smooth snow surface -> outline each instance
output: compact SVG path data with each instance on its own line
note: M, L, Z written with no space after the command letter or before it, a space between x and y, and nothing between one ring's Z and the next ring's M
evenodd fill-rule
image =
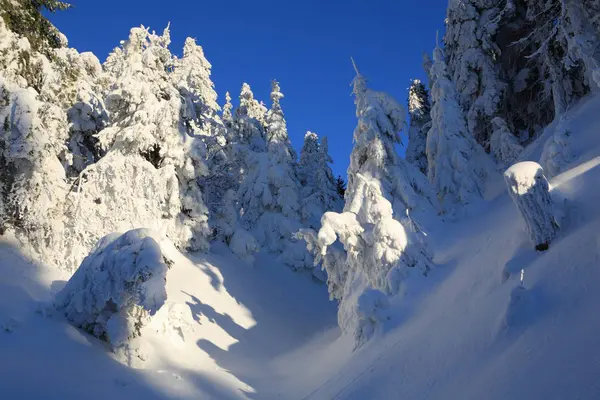
M600 138L598 134L600 97L595 95L570 110L574 161L549 183L568 200L567 218L547 252L534 253L517 211L505 189L496 199L469 209L470 218L438 224L429 232L436 266L426 278L409 280L404 296L391 297L383 332L353 352L353 340L341 336L336 324L336 305L327 300L327 288L259 253L254 268L233 257L223 246L207 256L179 254L174 248L162 250L175 261L167 277L167 301L153 319L145 336L145 360L133 359L131 368L118 362L109 353L106 344L70 326L49 304L68 278L49 268L32 266L10 238L0 238L0 399L39 399L212 399L595 399L600 398L600 242L600 185ZM521 160L539 161L544 141L554 131L552 126L521 155ZM524 278L521 288L520 270Z

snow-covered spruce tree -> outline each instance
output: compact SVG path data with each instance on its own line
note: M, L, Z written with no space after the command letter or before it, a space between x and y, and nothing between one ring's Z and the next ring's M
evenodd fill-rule
M563 116L559 121L552 136L547 140L544 146L540 161L548 177L552 178L564 172L569 163L573 162L573 158L571 150L572 142L572 133L569 119Z
M405 124L404 109L388 95L367 89L365 78L358 73L353 82L358 121L354 134L354 147L348 172L348 188L346 192L346 202L343 213L328 212L323 217L317 239L307 231L304 235L311 249L317 253L317 262L322 261L327 272L330 295L341 300L337 321L344 332L353 335L358 346L368 339L386 317L387 296L398 293L402 279L412 271L426 275L432 266L431 256L414 234L393 217L402 218L407 210L423 207L433 210L428 195L427 182L419 171L398 156L393 146L400 141L399 132ZM344 248L345 255L335 243L339 241Z
M581 60L585 68L589 86L595 86L595 89L600 88L600 53L598 49L600 45L600 38L594 26L592 17L581 0L561 0L564 23L565 36L568 46L569 56L575 59Z
M189 135L200 139L206 144L206 155L207 173L201 177L201 185L204 196L204 201L209 211L209 222L212 239L227 242L233 233L237 219L235 208L235 192L237 188L237 183L233 174L234 165L231 141L227 139L231 125L231 103L228 97L227 112L227 125L224 124L218 113L220 109L211 76L211 65L205 57L202 47L196 44L194 39L188 38L184 44L183 58L175 60L174 65L173 79L179 90L182 101L182 109L181 118L185 125Z
M455 87L448 74L442 50L438 47L434 50L434 63L432 67L432 73L434 77L434 84L432 90L432 126L427 137L428 176L430 181L436 189L442 205L446 211L452 211L456 205L466 204L475 198L481 198L484 192L484 182L493 169L491 161L483 149L468 132L464 117L458 101L458 97Z
M99 160L103 154L98 144L97 133L103 129L109 122L108 114L102 96L102 67L98 59L91 53L83 53L76 57L69 57L67 61L70 65L75 66L79 76L76 82L76 100L69 109L67 113L70 126L70 138L68 144L69 149L72 154L72 159L66 171L70 177L77 176L88 166ZM76 54L74 50L68 49Z
M423 53L422 67L427 76L428 80L428 85L430 89L433 85L433 81L431 73L431 68L433 64L431 57L428 53Z
M244 165L245 169L238 196L242 212L241 221L244 228L251 231L260 246L273 253L281 254L283 261L295 268L311 267L312 262L302 243L295 241L293 235L300 227L299 184L295 169L295 153L291 148L283 112L280 105L281 93L277 82L273 82L271 95L272 107L267 114L265 120L266 130L261 130L260 113L255 117L251 114L261 110L254 99L246 106L241 105L236 114L249 129L247 133L241 132L248 149Z
M264 158L256 155L266 153L266 135L263 123L265 117L266 109L256 100L250 87L247 83L243 83L239 98L240 104L230 122L228 116L224 115L225 126L230 126L228 137L232 144L233 162L232 173L236 180L237 190L235 197L235 207L240 217L235 225L234 231L230 241L230 248L235 255L248 262L253 262L253 254L259 251L260 247L250 230L253 226L252 221L256 218L251 211L260 200L252 197L251 190L253 177L263 172L255 164L255 160L264 160ZM231 109L229 99L224 109L228 113Z
M33 51L41 53L47 56L51 56L53 49L64 47L63 41L64 37L43 14L44 10L53 13L59 11L63 11L71 7L68 3L56 0L0 0L0 17L4 20L7 29L22 37L26 38Z
M430 114L431 108L429 100L429 95L424 85L417 79L413 79L409 88L408 105L408 109L410 120L410 127L408 133L408 145L406 151L406 160L413 164L425 175L427 175L427 161L426 148L427 134L431 126L431 118Z
M542 125L549 123L551 119L564 113L573 101L585 95L589 89L589 83L586 78L586 67L578 57L569 42L569 26L564 0L545 0L541 1L525 0L525 12L528 28L523 30L520 39L515 41L513 45L519 52L519 57L525 54L526 64L520 71L521 81L528 77L527 82L529 86L536 86L541 82L541 87L535 91L524 100L527 107L526 119L535 121L539 119L534 113L545 114L544 110L549 109L552 113L551 118L544 118Z
M47 40L39 37L41 26L32 27L28 25L36 16L28 14L32 10L27 2L11 2L9 7L0 9L0 113L0 195L1 201L0 230L11 229L31 256L48 264L61 265L65 258L65 246L71 241L64 236L64 219L65 200L69 188L66 171L73 162L73 155L66 146L74 132L69 126L68 110L86 95L95 96L89 84L90 74L87 67L96 63L96 58L88 54L78 54L75 50L66 48L66 39L56 30L51 34L60 39L60 46L53 47ZM17 17L26 19L20 27L21 36L11 31L5 21L15 22ZM33 47L28 38L37 42Z
M287 156L290 159L292 164L296 163L297 155L293 148L287 132L287 127L280 101L284 96L281 92L280 84L274 79L271 84L271 89L270 98L272 103L271 108L266 114L265 122L267 139L269 145L273 144L279 146L284 145Z
M537 251L543 251L547 250L550 242L556 235L558 228L558 224L554 215L554 208L550 192L550 186L540 165L534 162L522 162L514 165L507 170L504 175L508 190L524 221L531 241Z
M207 212L199 184L199 176L206 173L205 159L205 147L202 141L189 135L181 115L182 101L179 91L172 83L169 73L172 63L172 57L168 48L170 40L168 27L162 35L151 33L144 27L132 29L128 40L108 58L106 70L111 80L105 102L111 116L111 124L98 134L99 142L106 155L81 173L74 192L69 198L73 205L69 209L69 234L76 238L70 259L72 268L77 266L81 256L101 237L111 232L117 232L138 227L146 227L164 232L179 247L194 250L207 248Z
M474 0L450 0L447 11L445 45L447 60L448 70L459 94L458 100L467 118L467 124L469 131L481 145L487 148L492 134L490 121L498 112L504 95L506 84L500 80L499 70L495 62L500 51L494 40L497 28L505 10L502 1Z
M504 119L496 116L492 121L493 133L490 142L490 150L500 168L505 168L512 164L516 161L523 149L516 138L509 129Z
M320 142L317 134L311 132L307 132L304 139L304 144L301 151L298 173L300 181L301 214L302 218L303 226L313 229L318 230L320 226L320 221L323 214L328 211L340 212L343 206L343 203L337 191L336 182L329 164L333 161L328 153L328 144L326 136Z
M196 44L195 39L187 38L184 45L182 58L174 60L174 69L172 75L184 103L182 117L190 135L213 136L221 126L221 122L218 112L220 108L217 102L217 95L214 89L214 85L210 78L211 72L211 65L205 57L202 47Z

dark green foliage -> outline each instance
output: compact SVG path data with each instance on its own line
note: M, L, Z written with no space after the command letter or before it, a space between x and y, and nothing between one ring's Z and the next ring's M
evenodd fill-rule
M346 189L346 183L342 177L340 176L338 176L336 180L336 190L341 199L344 199L344 197Z
M45 10L52 12L61 11L70 8L69 4L56 0L19 0L15 2L10 0L0 0L0 15L9 29L18 34L26 37L29 41L34 51L39 51L49 56L52 49L61 47L60 35L57 29L43 16L42 11Z

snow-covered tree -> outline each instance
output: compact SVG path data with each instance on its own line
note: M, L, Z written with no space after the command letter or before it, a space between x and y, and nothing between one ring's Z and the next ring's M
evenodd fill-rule
M173 80L178 88L182 102L181 119L184 123L189 134L202 140L206 146L206 155L207 173L200 178L205 203L209 211L209 224L212 232L211 238L227 242L233 234L237 220L237 215L235 203L235 193L238 183L235 176L235 164L232 139L230 135L232 127L231 100L228 93L223 116L228 120L224 123L218 113L220 109L211 76L211 65L205 57L202 47L196 44L194 39L188 38L184 44L183 58L174 61Z
M494 39L499 22L502 18L506 8L503 1L473 0L450 0L448 5L445 42L448 70L459 94L458 100L467 118L467 126L470 132L482 146L487 148L492 133L490 121L498 113L504 95L506 84L500 80L499 69L495 62L500 52L499 48Z
M425 87L420 80L416 79L411 82L409 90L408 103L408 109L410 120L410 127L408 133L408 145L406 149L406 159L420 170L423 174L427 175L427 161L426 148L427 134L431 126L431 118L430 113L431 109L429 99L429 95Z
M434 77L434 84L432 90L432 126L427 137L428 176L430 181L437 190L438 195L446 211L451 211L456 205L469 203L473 198L481 198L484 192L484 182L490 171L491 162L481 147L469 133L462 111L458 102L458 97L455 87L448 74L442 50L438 47L434 50L434 63L432 67L432 73Z
M540 161L544 168L548 177L552 178L562 173L565 169L573 160L573 156L571 150L573 139L569 119L563 116L557 125L552 136L547 140L544 146Z
M183 103L182 117L189 132L193 135L213 136L220 134L214 130L221 130L221 121L218 115L220 108L217 102L217 95L214 89L214 85L210 78L211 72L211 65L205 57L202 47L196 44L195 39L187 38L184 45L183 58L174 60L174 70L172 74L172 78L179 90Z
M279 102L282 96L278 85L275 81L272 87L272 98L273 106L263 121L266 125L266 131L262 129L263 124L259 118L264 118L263 106L254 99L248 85L243 86L240 98L241 103L236 112L236 124L240 129L238 133L246 145L240 148L239 154L245 154L243 177L238 193L238 198L241 210L241 224L245 229L251 231L259 244L271 252L284 254L287 263L297 268L311 265L312 261L307 260L307 254L302 245L290 242L300 226L299 183L296 175L294 153L292 153L284 117Z
M509 129L504 119L496 116L492 121L493 133L490 142L490 151L501 168L504 168L512 164L516 161L523 149L516 138Z
M595 28L589 12L581 0L561 0L562 9L563 13L565 36L568 46L568 50L569 54L572 58L581 60L585 68L588 79L588 84L595 87L596 89L600 88L600 52L597 50L600 45L600 39L598 33Z
M554 207L550 193L550 186L544 174L544 171L540 165L534 162L522 162L514 165L505 172L504 176L508 189L510 195L518 209L523 219L532 244L535 246L536 250L541 251L547 250L550 242L556 235L559 225L554 213Z
M80 76L87 72L76 69L83 64L84 57L72 49L50 47L39 42L33 47L28 38L34 40L39 31L31 32L30 19L20 27L22 34L14 33L5 22L5 12L16 18L29 18L29 5L24 2L13 2L0 10L0 122L0 230L11 230L33 258L48 264L61 265L65 257L65 247L70 241L64 236L66 199L69 188L65 169L73 160L67 145L70 133L67 111L76 101Z
M398 293L402 279L412 270L425 275L432 266L431 256L413 232L404 227L396 218L402 218L408 210L423 207L433 210L427 182L420 172L398 156L394 147L400 140L399 132L405 124L404 109L388 95L368 89L364 78L358 71L353 83L358 124L354 133L354 147L348 172L348 186L343 213L328 212L322 218L317 240L307 231L304 235L311 249L317 253L317 262L322 261L327 271L330 293L341 300L337 321L344 332L354 335L356 343L360 344L369 338L386 317L387 295ZM345 260L336 244L338 239L345 251Z
M428 85L430 89L433 85L433 82L431 72L431 68L433 64L431 57L428 53L423 53L422 65L423 69L427 76L428 80Z
M320 142L317 135L311 132L307 132L304 139L304 144L301 151L298 173L300 180L301 215L304 226L318 230L322 215L327 211L333 211L337 212L341 211L343 204L337 191L336 182L329 164L333 161L328 153L328 144L326 136Z
M64 50L68 57L67 61L78 71L78 78L76 82L76 101L69 109L67 113L70 124L70 137L68 146L72 154L72 160L67 171L72 176L76 176L88 166L99 160L103 154L98 144L97 133L107 126L109 119L102 96L102 67L98 59L91 53L83 53L77 56Z
M231 127L233 123L233 113L232 115L233 106L231 102L231 97L229 93L230 92L226 92L225 98L226 102L222 110L222 120L226 126L226 127L231 128Z
M576 29L571 22L569 1L557 0L546 0L540 1L526 0L524 13L529 28L523 30L518 40L514 41L514 46L518 51L518 57L522 58L524 53L527 61L519 75L523 75L521 81L530 74L527 84L537 89L524 99L524 106L527 110L525 119L537 121L536 113L545 114L546 109L550 110L551 116L543 121L543 125L549 123L551 119L564 113L573 102L587 93L589 89L591 73L589 66L582 61L580 48L573 41Z
M106 155L83 171L69 200L76 205L68 210L70 234L80 238L75 245L81 247L74 253L81 254L101 237L109 233L133 227L145 227L165 232L178 247L194 250L206 249L208 232L207 215L199 180L206 172L204 143L198 138L190 136L181 114L182 98L169 75L173 60L168 47L170 40L168 28L161 36L150 32L144 27L132 29L129 38L118 51L113 52L105 69L112 82L108 89L105 103L111 115L110 125L98 133L99 142Z
M297 155L293 148L287 132L287 127L280 101L284 96L281 92L279 83L275 80L272 81L270 98L272 103L270 110L266 113L266 117L265 121L266 125L266 138L269 145L273 144L278 146L283 145L286 147L287 156L290 158L292 163L296 163Z

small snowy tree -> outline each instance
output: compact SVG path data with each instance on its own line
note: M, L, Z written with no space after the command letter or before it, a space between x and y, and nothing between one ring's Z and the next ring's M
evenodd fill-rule
M514 165L507 170L504 175L510 196L517 207L524 221L531 241L537 251L543 251L547 250L550 242L556 235L558 228L558 223L554 215L554 208L550 192L550 186L540 165L534 162L522 162Z
M336 182L334 178L329 163L333 162L328 152L328 145L326 136L319 143L319 138L315 133L307 132L304 139L304 144L301 152L298 173L300 180L301 215L304 226L314 229L318 229L320 225L320 220L323 214L327 211L341 211L342 203L336 187Z
M483 150L469 133L460 107L458 103L456 89L448 74L442 51L438 46L434 52L434 62L432 69L434 80L432 95L433 104L431 113L432 119L432 126L427 137L428 176L430 181L437 189L438 195L446 210L452 210L457 204L467 204L473 199L482 197L484 190L484 182L490 171L491 162Z
M342 201L344 200L345 193L346 189L346 181L340 176L338 176L336 180L336 189L339 196Z
M512 164L516 161L523 149L523 147L519 144L517 139L509 129L504 119L496 116L492 121L493 133L490 142L490 150L496 161L500 167L504 168Z
M327 273L331 296L341 299L338 320L343 331L353 335L358 346L368 339L386 318L387 296L398 293L401 282L411 270L426 274L432 266L431 256L415 235L393 217L401 218L408 209L418 208L429 205L427 182L418 178L421 174L396 154L394 145L400 141L399 132L405 124L403 108L388 95L368 89L365 78L358 73L353 82L358 121L354 134L355 143L348 172L349 181L343 214L328 212L323 217L317 239L309 232L303 232L310 249L318 254L317 261L322 261ZM335 243L339 240L345 251L345 262L343 254Z
M151 316L163 306L167 298L166 287L167 272L172 262L162 253L160 245L162 238L156 233L145 229L131 230L123 235L111 234L103 237L91 251L65 286L56 296L55 305L72 324L111 344L114 350L127 346L130 340L140 336L143 328L148 322Z
M544 168L550 178L557 176L564 171L568 164L572 162L573 158L571 150L572 143L572 132L569 126L569 120L563 116L557 125L553 134L546 142L544 146L540 161Z
M427 134L431 126L431 122L429 96L425 87L419 79L413 80L409 89L408 106L410 121L410 126L408 134L408 145L406 149L406 160L413 164L425 175L427 175L427 161L426 148Z

